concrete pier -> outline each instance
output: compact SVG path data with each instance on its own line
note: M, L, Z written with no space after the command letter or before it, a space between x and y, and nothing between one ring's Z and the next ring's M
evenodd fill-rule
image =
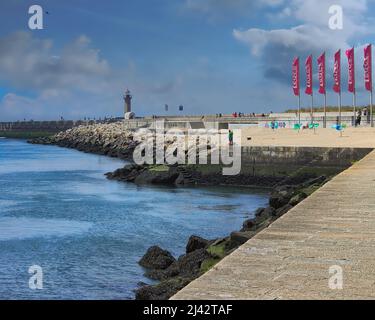
M375 150L340 174L253 238L221 261L209 271L176 294L172 299L336 299L375 299ZM343 283L342 289L332 289L329 285L330 280L341 267Z

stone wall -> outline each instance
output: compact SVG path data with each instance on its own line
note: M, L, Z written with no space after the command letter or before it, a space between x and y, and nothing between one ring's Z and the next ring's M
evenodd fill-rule
M314 165L329 166L342 166L344 167L352 165L353 161L357 161L369 153L373 149L369 148L336 148L314 147L289 147L271 146L267 147L263 146L259 147L253 146L242 147L242 164L246 166L255 163L278 165L306 165L313 162Z
M205 182L213 184L254 185L271 186L276 183L279 183L285 179L292 179L295 183L308 177L333 176L349 167L355 162L359 160L373 150L370 148L325 148L303 147L243 147L241 158L241 170L240 174L232 176L223 176L222 169L223 165L189 165L185 168L198 183Z

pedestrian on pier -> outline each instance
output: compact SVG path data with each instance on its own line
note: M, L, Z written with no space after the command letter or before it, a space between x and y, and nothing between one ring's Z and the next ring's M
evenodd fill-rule
M228 135L229 141L229 145L233 145L233 131L231 130L230 129Z
M361 110L359 110L357 116L355 125L358 126L360 126L361 122L361 118L362 114Z

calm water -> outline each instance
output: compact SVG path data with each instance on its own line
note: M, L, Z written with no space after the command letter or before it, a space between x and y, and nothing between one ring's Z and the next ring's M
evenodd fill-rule
M136 185L105 180L104 173L123 166L122 161L101 156L86 154L77 151L51 146L30 145L23 141L0 139L0 299L132 299L134 289L140 281L151 283L143 275L144 270L136 263L150 246L156 244L171 251L175 255L183 254L188 236L195 234L208 238L223 236L240 227L244 219L252 215L253 210L267 202L267 193L241 189L235 189L211 188L140 187ZM40 265L43 270L43 290L30 290L28 268L33 265Z

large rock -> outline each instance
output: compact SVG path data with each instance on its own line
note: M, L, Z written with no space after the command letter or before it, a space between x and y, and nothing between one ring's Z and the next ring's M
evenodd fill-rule
M255 235L257 233L254 231L240 231L236 232L232 232L230 236L230 240L237 243L241 245L245 243Z
M150 269L165 269L169 267L170 265L176 261L174 257L172 256L170 252L164 250L157 246L153 246L148 249L146 253L141 259L139 263L142 267Z
M134 180L139 174L143 169L143 167L142 166L134 165L130 164L132 165L127 165L124 167L116 170L112 172L109 172L104 175L106 175L108 179L113 179L125 181L134 181Z
M275 215L275 217L279 217L283 215L289 211L289 210L293 208L293 206L289 204L287 204L282 207L276 210Z
M206 248L210 242L210 241L205 239L198 236L192 235L189 239L187 244L186 247L186 253L189 253L199 249Z
M254 217L257 217L261 215L262 215L263 211L267 208L261 207L256 210L254 215L256 216Z
M273 216L275 212L275 208L274 208L270 206L266 208L265 208L260 217L268 218L269 217Z
M176 277L162 282L156 285L150 285L142 287L134 291L136 292L135 298L137 300L167 300L176 293L188 284L192 279L180 277Z
M241 232L248 231L256 231L259 229L264 227L264 223L275 215L275 208L268 206L270 207L264 208L260 208L256 210L255 214L255 218L248 219L243 222L243 226L242 227Z
M198 249L194 251L186 254L179 257L177 261L172 264L168 270L169 272L174 273L178 273L179 276L188 277L190 278L198 276L200 273L200 269L202 262L206 259L210 257L210 254L204 249Z
M297 194L290 199L289 204L293 206L297 205L299 203L304 200L307 196L307 194L303 192L301 192Z
M180 256L178 260L174 262L167 268L163 270L159 269L154 269L148 270L145 274L145 276L151 279L156 280L161 280L161 281L172 278L177 276L182 277L193 278L199 276L200 272L201 265L203 261L212 256L203 248L197 249L192 252L188 253L184 255Z
M271 194L269 201L270 206L276 209L282 207L287 204L293 196L294 195L295 187L289 186L283 186L275 189Z
M323 184L327 179L327 177L323 175L322 176L318 176L320 177L310 179L302 184L301 187L306 187L316 184Z
M252 218L245 220L243 223L242 230L250 230L256 227L256 218Z
M176 168L170 167L169 170L163 171L155 171L147 170L141 171L139 175L135 178L134 182L138 184L174 184L180 173L178 172L177 172Z
M162 270L158 269L151 269L147 270L144 276L150 279L155 280L162 281L179 275L179 269L172 264L171 266L166 269Z

